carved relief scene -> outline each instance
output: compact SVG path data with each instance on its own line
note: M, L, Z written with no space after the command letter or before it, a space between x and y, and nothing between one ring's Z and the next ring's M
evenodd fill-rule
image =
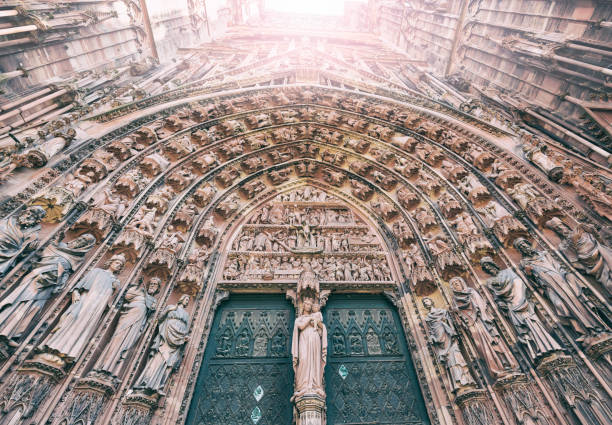
M294 281L306 265L312 268L321 281L372 282L390 282L392 278L386 255L379 238L361 218L337 198L311 186L305 186L299 189L278 195L250 215L233 241L224 267L223 278L228 281Z

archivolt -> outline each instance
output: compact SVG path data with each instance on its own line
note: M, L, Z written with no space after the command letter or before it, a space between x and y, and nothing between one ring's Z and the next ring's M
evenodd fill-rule
M169 226L192 205L196 205L181 248L165 272L166 283L158 304L174 303L180 290L176 285L194 248L202 245L195 240L213 214L217 223L215 238L205 248L213 254L199 283L205 290L195 291L197 301L192 311L195 332L202 338L189 344L181 371L174 379L184 389L197 369L206 339L206 326L212 315L217 288L210 284L222 265L223 253L216 255L249 211L279 193L300 185L311 184L334 194L368 217L386 244L398 284L397 288L407 333L415 332L413 354L417 362L421 352L428 352L414 294L434 293L435 297L446 304L448 291L444 280L461 273L478 286L479 278L470 265L486 253L499 252L502 260L512 266L511 257L501 247L510 243L516 232L528 232L543 245L554 248L538 229L544 223L530 210L524 214L504 190L504 182L498 174L495 183L482 171L489 172L492 163L505 167L510 178L525 181L524 176L491 151L486 142L473 136L481 156L469 155L465 138L425 119L426 113L394 111L398 106L361 93L364 99L382 101L368 109L378 118L367 117L364 101L341 97L345 92L327 88L311 87L317 92L286 93L275 88L244 91L218 99L209 112L210 99L192 104L172 107L174 115L159 121L160 141L154 129L141 127L127 140L114 140L96 151L90 158L100 162L103 177L70 200L70 207L59 225L47 225L44 245L60 232L83 233L88 228L73 226L86 206L83 201L111 186L117 188L129 205L124 215L99 230L105 239L70 281L75 282L88 270L103 263L112 252L133 250L135 262L120 276L123 284L114 304L118 306L127 285L160 271L147 268L147 263L170 233ZM448 170L443 174L438 154L450 160L455 170L487 189L490 200L506 210L505 224L515 226L507 236L481 215L470 196L457 186L459 178ZM137 215L156 192L164 186L173 187L164 212L156 215L155 230L138 249L120 243ZM3 372L26 357L28 353L44 336L68 304L69 286L47 309L43 318L3 368ZM125 370L122 388L128 388L143 363L155 329L150 326ZM110 332L117 310L110 309L104 319L98 337L90 343L86 353L70 373L85 375L89 363L104 335ZM417 247L410 258L420 254L431 277L430 287L413 282L415 264L406 264L400 251L409 246ZM473 236L481 238L480 250L470 250L453 219L465 212L474 225ZM237 99L247 94L251 97L244 102L270 121L262 124L257 117L247 120L254 111L235 113ZM434 363L428 359L420 372L421 384L437 381ZM545 214L573 222L572 210L558 211L542 207ZM288 170L297 174L297 181L276 180L270 176ZM165 423L175 421L185 412L175 404ZM392 223L404 221L412 236L398 233ZM20 275L17 267L3 282L10 287ZM549 194L536 191L544 206L552 204ZM234 198L237 204L220 215L219 208ZM434 236L446 243L447 251L431 244ZM84 173L84 162L70 168L74 174ZM114 165L95 159L112 153ZM295 112L296 122L287 122L283 113ZM215 187L214 194L206 199L202 190ZM291 103L263 109L262 103ZM43 191L42 199L55 199L53 192ZM63 176L52 184L57 187L68 182ZM424 147L424 155L414 151L419 142ZM357 113L340 107L346 101ZM299 174L299 167L317 171ZM506 326L506 340L514 339ZM339 155L324 158L324 151ZM422 206L423 214L419 216L414 212ZM406 171L415 162L414 173ZM415 195L410 200L399 193ZM315 180L327 175L325 183ZM425 227L424 218L433 220ZM383 177L374 177L374 169ZM280 119L270 117L277 112Z

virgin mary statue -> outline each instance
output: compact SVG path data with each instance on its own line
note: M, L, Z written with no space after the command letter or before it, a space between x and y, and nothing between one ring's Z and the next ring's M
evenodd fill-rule
M323 373L326 362L327 348L327 332L323 320L322 315L314 303L314 298L304 297L302 303L302 310L299 316L295 320L291 350L295 375L295 391L291 401L304 395L317 395L324 398L325 394L323 386Z

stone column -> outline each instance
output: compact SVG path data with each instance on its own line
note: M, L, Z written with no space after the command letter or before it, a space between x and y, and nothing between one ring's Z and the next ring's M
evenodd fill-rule
M326 425L326 408L325 399L319 396L313 395L306 395L299 397L295 400L296 418L296 425Z

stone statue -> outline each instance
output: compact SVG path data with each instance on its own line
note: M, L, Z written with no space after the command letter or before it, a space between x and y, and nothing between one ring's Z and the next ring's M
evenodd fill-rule
M125 300L118 323L110 340L94 366L94 371L106 373L114 377L118 377L121 370L122 364L132 348L140 337L146 325L148 317L155 308L157 302L154 296L159 290L161 283L159 278L155 277L151 279L146 288L132 286L127 289L125 296Z
M52 244L45 248L40 259L34 265L32 270L24 277L19 285L8 294L0 303L0 339L6 339L11 346L18 346L17 342L24 334L32 321L52 296L62 291L69 277L83 261L85 256L96 243L96 239L90 234L85 234L67 243L61 242Z
M547 251L537 251L531 247L530 243L525 238L517 238L514 242L514 247L520 252L523 257L520 264L522 268L551 303L558 317L579 335L578 341L584 340L585 336L599 333L605 326L593 312L577 298L582 291L577 277L563 268Z
M189 314L185 309L188 304L190 299L189 295L182 295L177 304L178 305L170 305L166 307L159 317L158 333L154 341L149 354L150 357L135 387L142 390L163 395L163 389L170 375L178 366L182 359L182 350L188 339L190 320Z
M513 355L501 340L493 319L487 311L487 307L483 298L475 289L468 287L464 279L460 277L452 277L449 282L453 293L453 299L459 317L463 326L472 339L481 357L485 362L490 373L495 379L510 373L518 367Z
M126 226L126 230L135 230L141 233L147 237L152 237L155 231L156 218L156 214L157 208L152 208L142 207L131 222Z
M305 395L317 395L325 399L325 393L323 385L323 376L327 352L327 334L322 315L315 304L313 298L307 296L302 298L302 309L295 321L293 335L292 346L291 350L295 375L295 391L292 400Z
M40 224L41 220L46 216L45 210L39 206L33 206L28 208L19 215L10 217L0 221L0 276L5 275L14 265L19 260L37 247L38 243L38 233L41 229Z
M558 218L556 217L547 222L546 226L553 229L560 235L563 240L559 245L559 249L568 260L575 268L592 276L603 286L610 296L612 296L612 249L603 245L590 233L579 227L573 231Z
M483 270L494 277L488 279L487 284L494 296L496 302L509 318L517 334L519 340L525 347L533 360L562 349L555 339L550 335L537 315L533 304L528 298L526 283L510 268L501 270L490 257L483 257L480 262Z
M457 333L453 324L449 313L446 309L436 308L431 298L425 297L422 301L423 305L428 312L425 320L429 329L430 338L438 357L439 361L446 367L454 392L476 386L472 377L464 357L459 348L457 337Z
M529 143L525 143L522 148L526 157L539 168L546 173L549 178L555 182L560 180L563 176L563 168L550 159L546 153L548 146L545 144L540 142L535 145Z
M77 358L97 328L99 320L112 299L113 292L119 286L119 281L116 277L125 266L126 260L124 256L120 254L112 256L105 269L95 268L87 273L74 287L71 292L72 296L72 303L60 318L59 322L39 348L46 353L53 356L53 361L60 363L66 362L71 363Z
M304 262L303 270L298 279L297 285L297 289L298 293L302 293L310 290L315 294L319 294L320 290L319 280L317 278L314 272L310 263Z

